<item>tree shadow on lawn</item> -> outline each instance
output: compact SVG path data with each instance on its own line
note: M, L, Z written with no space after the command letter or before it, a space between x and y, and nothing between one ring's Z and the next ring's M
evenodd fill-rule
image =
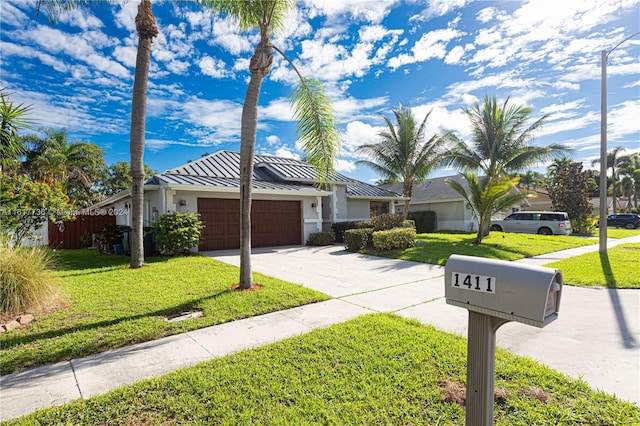
M620 299L616 281L610 262L609 257L607 253L600 253L600 260L603 272L607 285L610 298L623 340L624 348L632 349L637 347L638 345L633 335L629 329Z
M140 314L127 316L88 324L81 324L69 327L38 333L25 335L20 334L10 337L3 341L3 348L7 349L16 345L29 343L44 339L54 338L69 333L97 329L149 317L164 317L197 308L204 302L218 298L224 295L234 293L229 289L223 289L209 296L194 299L171 307L165 308L150 312L145 312Z
M55 258L55 270L62 273L69 272L69 275L83 275L75 271L81 271L90 270L89 274L101 272L105 272L126 268L130 263L130 256L120 255L101 254L97 250L81 249L69 249L65 250L57 250ZM148 264L167 262L173 258L165 256L151 256L145 258L145 263Z

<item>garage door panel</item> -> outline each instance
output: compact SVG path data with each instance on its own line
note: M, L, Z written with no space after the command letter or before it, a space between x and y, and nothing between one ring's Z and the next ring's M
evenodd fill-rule
M301 222L301 203L297 201L252 200L252 247L260 247L301 244L302 227ZM203 240L199 247L201 251L239 248L240 219L239 214L239 200L198 198L198 210L205 225L203 233Z

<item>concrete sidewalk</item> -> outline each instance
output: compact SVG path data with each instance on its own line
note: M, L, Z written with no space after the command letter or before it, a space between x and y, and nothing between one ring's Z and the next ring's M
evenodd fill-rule
M144 379L160 375L210 359L279 340L344 321L372 312L392 312L466 336L467 310L446 305L444 298L444 268L440 266L348 253L340 246L325 247L296 247L253 250L252 264L255 271L309 287L334 297L328 301L232 322L115 350L84 358L14 373L0 378L0 419L4 420L26 414L40 408L63 404L77 398L86 398ZM583 377L590 385L636 403L640 401L640 290L586 289L565 286L559 320L543 329L512 323L506 324L497 333L498 345L513 352L531 357L574 377ZM203 253L232 264L240 263L237 250ZM595 245L544 256L549 261L598 249Z

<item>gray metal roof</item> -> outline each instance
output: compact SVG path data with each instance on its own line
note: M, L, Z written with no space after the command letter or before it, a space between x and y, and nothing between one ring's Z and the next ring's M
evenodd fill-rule
M347 186L347 196L351 198L381 198L392 199L405 198L398 193L379 187L375 186L359 181L355 183Z
M156 176L146 183L165 183L171 185L187 185L202 186L220 188L240 188L240 178L223 178L203 176L198 176L174 174L165 173ZM320 196L324 192L311 185L307 185L288 182L267 181L253 179L251 188L261 190L305 192L317 192Z
M413 183L411 203L425 203L439 201L452 201L464 199L444 181L447 179L458 181L466 189L468 189L466 182L460 175L437 178L431 178L425 181L417 182ZM403 194L403 183L395 183L380 185L381 188Z
M146 184L192 185L222 188L240 188L240 153L231 151L220 151L173 169L167 171L148 180ZM319 196L325 192L312 185L317 181L317 174L314 168L309 164L295 159L278 157L266 155L255 155L252 188L264 190L317 192ZM396 193L355 180L335 172L329 175L329 183L347 184L347 195L352 198L357 197L391 199L403 197Z
M297 182L317 182L317 175L313 167L309 164L295 159L278 157L266 155L255 155L254 160L254 180L281 180ZM240 178L240 153L224 150L210 155L165 172L171 174L202 176L224 178ZM349 183L355 181L337 173L332 173L329 177L329 181L333 183Z

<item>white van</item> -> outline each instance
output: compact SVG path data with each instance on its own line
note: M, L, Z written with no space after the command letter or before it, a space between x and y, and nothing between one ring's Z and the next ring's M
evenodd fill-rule
M502 220L491 220L491 230L518 233L535 233L545 235L570 235L572 231L571 224L567 213L563 212L529 211L522 211L512 213Z

